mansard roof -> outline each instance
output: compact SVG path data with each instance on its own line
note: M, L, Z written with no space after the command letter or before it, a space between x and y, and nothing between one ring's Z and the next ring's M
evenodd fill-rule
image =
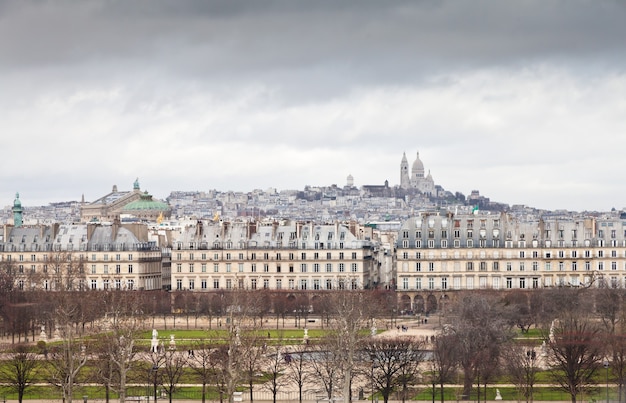
M111 250L130 250L138 247L145 248L148 243L148 239L140 239L132 230L121 225L79 224L65 224L61 225L4 228L7 232L0 235L0 250L9 252L16 251L48 251Z

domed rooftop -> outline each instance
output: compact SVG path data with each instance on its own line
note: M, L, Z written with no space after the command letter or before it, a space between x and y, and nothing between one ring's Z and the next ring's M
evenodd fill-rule
M169 211L171 210L170 206L166 203L158 201L152 199L152 195L151 195L146 191L141 195L139 200L134 201L124 206L123 211Z
M419 153L418 151L416 160L413 163L412 168L412 172L415 173L419 172L423 173L424 171L424 166L422 162L419 157Z

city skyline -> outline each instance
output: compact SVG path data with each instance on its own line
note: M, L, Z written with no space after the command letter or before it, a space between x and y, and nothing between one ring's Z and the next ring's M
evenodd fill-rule
M222 1L53 2L9 1L0 5L0 55L0 98L4 154L0 162L1 206L9 206L19 191L26 206L99 197L114 185L127 190L138 176L144 189L162 200L173 190L204 190L301 189L305 186L344 185L349 173L357 186L376 184L400 185L399 165L404 151L411 162L417 151L438 185L467 195L474 189L494 201L550 209L605 211L626 206L626 190L618 180L626 164L621 152L626 146L623 96L626 92L625 4L615 1L596 2L555 0L499 2L401 1L388 4L371 1L241 3Z

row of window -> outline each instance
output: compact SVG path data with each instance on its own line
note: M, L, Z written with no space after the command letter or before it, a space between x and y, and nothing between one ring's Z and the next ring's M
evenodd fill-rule
M606 234L608 233L611 239L617 238L617 230L613 229L607 232L602 229L597 229L597 238L605 238ZM430 240L435 238L434 222L432 222L429 229L424 232ZM467 237L470 238L473 236L473 231L474 227L472 221L467 221L466 224ZM565 229L559 229L555 231L555 233L558 239L565 239ZM550 239L553 234L551 229L545 229L543 232L544 239ZM576 229L572 229L570 233L572 240L576 240L580 232ZM461 234L461 229L454 229L452 232L454 238L460 238ZM499 235L499 224L494 222L493 229L494 236ZM485 222L481 219L480 233L483 234L487 227ZM448 238L448 229L441 229L441 238ZM415 230L415 237L417 239L422 238L423 234L422 230ZM409 238L409 230L402 230L402 238ZM585 238L589 239L592 238L592 231L585 231ZM454 228L461 228L460 222L455 220ZM511 238L513 232L509 231L507 233L507 237ZM539 233L535 233L533 236L535 239L539 237ZM525 234L520 234L521 239L525 239ZM623 234L624 239L626 237L626 228Z
M355 279L315 279L311 280L307 279L301 279L297 282L293 279L288 279L287 284L287 289L314 290L351 289L359 289L359 281ZM259 289L257 288L271 289L271 279L262 279L262 281L255 279L250 279L248 284L241 278L236 282L231 279L226 279L224 283L217 279L212 279L212 289L220 289L223 285L225 289L231 289L235 287L242 288ZM184 282L183 279L176 279L176 290L181 290L185 289L192 290L196 289L196 279L189 279ZM209 289L210 280L206 279L200 279L200 289L205 290ZM283 282L281 278L274 281L274 289L278 290L283 289Z
M216 242L213 243L210 249L207 243L201 243L197 249L195 243L190 243L188 249L193 250L201 250L212 249L217 250L225 249L229 250L233 249L246 249L252 247L256 247L256 242L252 245L244 241L238 243L236 248L235 248L233 243L229 241L224 243ZM345 246L345 242L320 242L317 238L313 244L307 242L307 237L303 237L303 242L300 243L300 249L344 249ZM281 240L274 242L268 241L263 241L261 247L266 248L276 248L280 249L286 247L290 249L298 249L298 242L294 240L284 244ZM182 243L178 243L175 247L176 250L181 250L186 249Z
M126 290L131 290L135 289L134 279L129 279L125 281L120 279L116 279L112 281L108 279L104 279L102 282L102 289L106 290L111 289L122 290L124 285ZM43 280L42 287L43 290L52 290L56 289L54 282L47 280ZM77 287L80 291L85 289L85 280L80 278L77 282ZM17 286L19 290L24 290L26 286L26 281L22 280L17 280ZM92 279L90 282L90 288L94 290L98 289L98 280ZM31 284L31 287L36 287L36 284Z
M310 270L315 273L323 271L331 274L334 270L334 263L327 263L323 264L317 263L310 264L305 263L301 263L298 272L302 273L306 273ZM253 263L249 264L249 271L245 271L245 263L237 263L237 272L241 273L248 272L254 273L259 272L270 273L270 265L266 263L257 266L257 263ZM338 272L346 272L346 263L338 263L336 266ZM349 267L351 272L359 272L359 263L351 263ZM223 265L225 272L229 273L234 271L231 263L225 263ZM187 266L187 272L194 273L197 266L193 263L189 263ZM176 273L183 273L183 263L176 263ZM207 272L207 263L200 263L200 272L205 273ZM213 272L217 273L220 272L220 263L213 263ZM285 272L294 273L295 271L294 265L289 264ZM276 265L272 272L279 273L283 272L281 265Z
M435 225L435 219L432 218L427 221L428 228L428 232L433 232ZM474 229L474 219L469 219L465 221L465 227L468 229ZM479 219L479 225L481 229L487 229L487 219ZM491 227L495 229L499 228L500 221L497 219L491 221ZM453 228L460 228L462 220L456 219L453 222ZM448 225L448 221L445 217L441 221L441 226L445 227ZM421 218L416 220L416 225L421 227L422 223ZM416 232L416 237L421 237L421 230L417 229ZM408 238L408 230L403 230L403 236ZM446 231L445 229L442 229L442 233Z
M486 239L481 237L479 240L471 239L466 239L463 247L472 248L476 247L483 248L501 248L501 239ZM449 241L446 239L434 240L436 239L428 239L426 243L420 239L413 242L413 247L418 248L422 248L426 247L431 249L440 248L444 249L449 247ZM608 243L601 239L596 239L593 243L594 246L601 247L622 247L626 246L626 240L619 241L617 240L612 240ZM570 242L560 241L555 242L557 247L579 247L581 246L588 247L592 246L592 242L586 239L581 245L575 239ZM504 248L511 249L515 245L519 248L526 248L527 245L525 241L514 242L510 240L504 242ZM400 246L405 249L411 248L411 242L407 239L403 239ZM452 244L454 248L462 248L462 239L454 239ZM543 245L548 248L552 246L552 241L544 241ZM540 242L532 240L531 247L538 247Z
M46 262L50 261L48 254L39 255L35 254L28 255L20 254L17 257L16 261L23 262L27 261L34 262L41 261ZM117 254L109 256L109 254L105 254L100 258L95 254L91 254L91 261L100 261L98 260L107 261L122 261L122 254ZM8 262L14 261L12 255L8 254L9 255L0 255L0 261L6 260ZM66 254L65 259L69 261L77 258L71 254ZM82 254L77 255L78 261L84 261L86 255ZM60 260L62 257L62 255L58 254L53 256L53 260ZM127 254L127 261L133 261L133 254Z
M228 248L233 248L233 242L229 240L224 243L216 242L213 243L214 247L220 247L224 245ZM289 241L297 241L297 232L289 232ZM277 233L276 240L281 241L285 239L284 234L285 234L284 230ZM332 241L335 237L334 231L329 231L326 236L326 240ZM316 232L313 237L317 242L323 238L320 232ZM199 245L196 242L190 242L188 245L190 249L196 249ZM339 240L343 241L346 237L346 232L342 230L339 234ZM303 241L308 239L308 231L305 227L302 237ZM204 248L208 247L208 242L200 242L199 247ZM271 238L271 232L265 232L265 238ZM183 244L179 242L178 247L179 249L183 247Z
M272 254L268 252L259 253L257 257L257 252L250 252L249 257L243 253L237 253L237 260L250 260L254 261L262 256L262 260L282 260L283 254L279 252ZM176 260L196 260L199 254L199 260L207 260L209 254L205 253L197 254L190 252L187 256L183 256L183 253L176 253ZM310 259L319 260L321 255L319 252L314 252L312 255L305 252L300 253L300 260L307 260L307 256ZM332 253L328 252L325 256L326 260L339 259L345 259L345 252L338 252L338 257L333 258ZM224 254L225 256L225 260L235 260L235 254L228 252ZM214 252L212 260L222 260L221 254ZM295 260L296 253L291 252L287 254L289 260ZM358 259L358 252L352 252L350 257L354 260Z
M553 267L553 262L543 262L543 271L552 271L554 267L557 271L577 271L579 268L579 262L575 261L570 262L558 261ZM473 270L485 271L489 270L490 265L492 271L500 271L500 262L496 261L490 263L483 261L479 262L465 262L465 271L475 271ZM415 272L421 272L423 269L431 272L436 271L436 266L435 262L427 262L427 265L417 261L414 266ZM618 261L613 261L609 262L599 261L595 265L597 270L605 270L605 263L609 263L608 269L613 270L618 270ZM526 262L516 262L516 270L523 271L527 270ZM535 271L539 271L540 267L540 262L534 261L530 263L530 270ZM585 261L582 268L587 271L592 270L592 261ZM505 271L513 271L514 262L505 262ZM454 262L454 271L461 271L461 262ZM402 271L408 272L408 264L403 262ZM445 261L441 265L444 272L447 265ZM626 261L621 269L626 270Z
M560 250L555 253L550 250L541 252L536 250L529 252L522 250L515 255L521 259L524 259L530 257L534 258L557 259L570 258L574 259L583 257L586 258L604 258L609 257L613 258L622 257L626 257L626 250L622 250L622 256L618 256L619 254L617 250L612 250L608 251L602 250L596 250L594 255L593 250L570 250L568 254L565 250ZM429 252L427 256L420 251L416 251L414 255L416 259L421 259L426 256L429 260L435 258L434 252ZM404 260L411 259L411 254L407 251L403 251L399 257ZM459 251L455 251L452 256L456 259L458 259L462 257ZM448 258L448 252L440 252L439 257L444 259ZM474 254L472 251L467 251L465 257L472 259ZM500 252L495 250L492 254L495 259L500 258ZM503 254L508 258L512 258L514 254L510 251L508 251ZM479 256L483 258L487 256L487 253L480 251Z
M119 274L133 274L133 265L129 264L122 270L122 264L117 264L111 267L111 270L109 270L109 265L103 265L101 272L95 264L91 266L90 274L108 274L112 273ZM32 273L36 273L37 265L30 265L29 269L22 264L17 265L17 272L21 274L26 272L28 269ZM44 264L41 268L42 273L48 273L48 265ZM77 266L76 268L79 273L84 273L84 266ZM52 271L56 273L58 270L58 266L52 266Z
M109 265L104 265L103 264L101 273L104 274L108 274L112 273L119 274L132 274L133 272L133 266L132 264L128 264L125 268L124 273L122 271L122 266L121 264L117 264L109 270ZM91 264L91 274L99 274L97 265L93 264L92 266Z
M551 277L533 277L529 278L523 277L506 277L503 284L501 277L493 277L489 278L485 276L478 278L478 288L483 289L489 288L498 289L503 287L507 289L516 288L524 289L529 288L550 287L555 285L566 286L564 285L574 286L589 285L593 279L589 276L584 276L581 283L580 277L576 276L567 277L563 276L557 278L554 285ZM466 277L463 285L463 277L453 277L451 285L448 277L426 277L428 278L417 277L413 279L413 284L411 284L411 279L407 277L400 278L399 288L402 290L420 290L424 289L431 290L439 289L443 290L450 289L474 289L476 286L474 277ZM611 276L609 280L611 284L618 285L620 280L618 276ZM623 284L626 284L626 275L623 279ZM603 282L602 278L599 282Z

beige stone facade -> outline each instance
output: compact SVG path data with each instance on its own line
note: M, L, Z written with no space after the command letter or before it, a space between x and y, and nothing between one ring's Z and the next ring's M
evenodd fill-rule
M481 213L462 215L422 215L406 220L397 238L397 288L406 308L420 310L415 306L424 302L426 294L442 295L453 290L493 289L533 289L545 287L594 287L604 285L622 287L626 286L626 221L618 218L553 218L527 222L516 221L504 214L488 214Z
M136 224L127 225L75 224L16 228L7 225L0 236L0 264L4 270L13 274L15 285L18 289L64 290L107 289L123 289L128 290L139 289L150 290L162 288L162 252L157 243L148 239L147 229L144 225Z
M244 222L235 223L225 222L200 222L186 228L173 235L173 247L171 259L171 283L173 289L205 291L237 288L283 290L363 289L372 285L371 275L375 266L372 243L358 237L358 230L342 224L317 225L313 223L291 222L278 222L266 223Z

